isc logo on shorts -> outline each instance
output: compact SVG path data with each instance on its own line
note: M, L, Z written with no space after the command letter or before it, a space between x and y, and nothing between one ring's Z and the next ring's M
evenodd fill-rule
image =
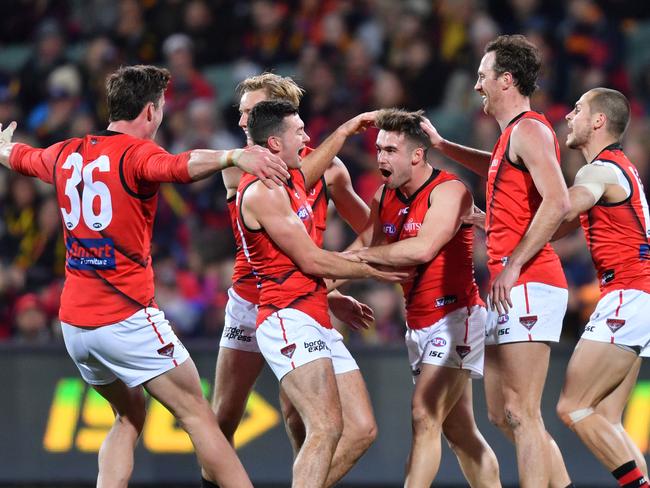
M82 270L92 270L101 269L106 270L111 269L115 269L116 265L114 244L112 238L86 239L79 239L68 237L66 241L67 257L66 264L68 268Z

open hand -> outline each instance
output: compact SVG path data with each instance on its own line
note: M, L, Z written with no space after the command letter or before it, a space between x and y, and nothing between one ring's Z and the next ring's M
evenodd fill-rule
M234 162L235 165L246 173L252 174L259 178L267 187L271 189L275 186L280 186L287 182L290 177L286 164L277 156L271 153L268 149L255 145L244 149Z
M2 124L0 124L0 145L9 144L13 141L12 140L13 134L17 126L17 122L13 121L2 131Z
M368 329L374 321L374 314L371 308L367 305L356 300L355 298L335 292L328 294L328 302L330 309L334 316L344 323L353 330Z
M520 274L520 268L507 264L503 270L495 279L491 285L488 295L489 304L491 309L497 311L500 315L508 313L509 309L513 307L510 295L512 287L514 286L518 279Z
M485 231L486 223L486 214L478 207L474 204L471 214L460 219L463 224L468 224Z

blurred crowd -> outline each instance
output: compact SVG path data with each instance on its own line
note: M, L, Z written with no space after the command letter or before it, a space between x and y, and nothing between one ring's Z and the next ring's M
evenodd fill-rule
M293 77L306 91L300 110L314 147L343 121L364 110L386 107L423 108L444 137L490 151L498 136L498 125L482 113L480 99L472 90L485 43L502 33L523 33L541 49L544 59L543 72L531 104L553 122L562 146L562 168L569 183L583 162L580 153L563 148L566 132L564 116L583 92L596 85L620 89L633 103L633 118L623 146L647 184L650 153L650 4L632 0L24 0L11 0L0 19L0 122L19 121L15 139L42 147L72 136L106 128L105 76L122 64L152 63L170 68L173 78L166 96L166 114L157 141L173 153L192 148L230 149L245 144L239 127L235 86L241 79L268 70ZM167 185L162 186L154 242L157 300L181 337L204 337L216 346L221 332L234 251L222 181L218 176L189 186ZM64 272L65 250L59 223L59 210L51 188L31 179L0 170L0 340L37 344L59 339L56 317ZM593 267L580 232L554 244L563 260L570 285L569 311L565 320L565 339L573 342L599 294ZM403 335L402 296L392 285L358 282L343 290L372 306L377 320L373 330L349 334L351 343L378 344L397 343ZM349 169L357 192L368 201L379 184L374 151L374 131L350 139L340 156ZM435 154L430 155L432 165L458 172L473 189L476 203L484 209L484 181ZM339 251L353 239L350 230L330 211L325 247ZM484 291L486 286L484 234L476 233L476 275Z

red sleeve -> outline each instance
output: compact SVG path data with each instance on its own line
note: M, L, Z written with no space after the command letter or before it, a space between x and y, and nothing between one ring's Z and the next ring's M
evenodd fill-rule
M189 183L193 181L189 174L188 165L190 155L189 151L176 155L172 155L153 142L147 141L133 149L127 156L129 162L128 166L132 168L134 179L138 182L149 182L153 183L172 182Z
M36 177L47 183L53 184L53 170L56 159L60 153L63 146L68 141L64 141L53 145L45 149L34 148L28 145L20 143L15 144L9 158L9 162L12 169L24 175Z

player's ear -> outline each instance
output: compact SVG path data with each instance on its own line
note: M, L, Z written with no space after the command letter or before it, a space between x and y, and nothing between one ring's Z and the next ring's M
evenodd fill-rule
M146 113L147 121L150 122L153 120L154 116L155 106L153 102L148 102L145 108L146 109Z
M271 151L278 152L281 150L281 143L280 138L279 138L275 136L270 136L267 140L267 146Z
M412 165L416 165L420 163L425 157L425 153L424 148L420 147L416 147L412 152Z
M600 128L605 126L607 118L605 114L601 112L598 112L594 114L593 121L593 125L594 129L600 129Z

